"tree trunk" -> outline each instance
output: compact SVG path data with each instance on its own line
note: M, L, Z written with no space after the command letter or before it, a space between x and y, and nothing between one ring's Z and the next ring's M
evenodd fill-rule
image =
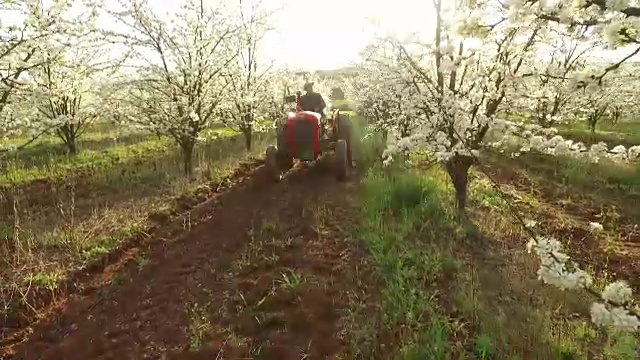
M183 164L183 171L185 176L191 176L193 173L193 153L194 145L192 141L186 141L181 144L181 148Z
M400 136L403 138L410 137L412 133L412 129L411 126L405 123L406 124L401 125L401 127Z
M251 151L252 147L252 139L253 141L252 135L253 135L251 127L247 127L247 128L242 129L243 137L244 135L245 144L245 148L247 151Z
M460 216L466 214L468 182L468 173L470 168L473 163L473 158L466 156L456 155L445 163L446 169L452 181L455 190L456 204L456 208Z
M77 155L78 151L77 144L75 137L70 137L72 138L67 139L66 144L65 144L70 154L74 156Z
M544 117L539 114L537 116L537 121L538 125L544 128L546 127L545 125L545 121Z
M539 125L544 128L548 128L552 125L551 121L547 120L546 117L547 116L539 116L538 119L538 125Z
M588 126L589 124L589 128L592 134L595 134L596 130L596 121L592 120L590 120Z
M612 121L613 125L617 125L618 124L620 119L622 115L622 114L621 110L616 110L613 112Z
M62 139L65 146L69 154L74 156L77 155L78 151L77 143L76 130L73 125L66 123L60 127L57 131L58 136Z

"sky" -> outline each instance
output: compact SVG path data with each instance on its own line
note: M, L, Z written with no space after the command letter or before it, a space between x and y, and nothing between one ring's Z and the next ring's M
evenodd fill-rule
M304 70L330 70L348 66L358 61L360 52L367 44L375 31L393 34L400 37L415 33L426 37L432 34L436 14L430 0L247 0L242 0L245 4L252 1L259 1L264 6L271 9L279 9L272 19L275 30L270 33L264 41L263 48L265 57L273 61L276 67L285 67ZM180 0L149 0L154 10L163 13L179 7ZM630 49L621 49L616 51L598 51L595 56L610 61L616 60L627 54ZM221 0L202 0L206 3ZM226 0L233 4L239 0Z
M329 70L348 66L357 61L361 50L366 46L375 31L382 31L402 37L416 32L423 36L431 34L435 20L435 13L430 0L323 0L317 1L303 0L203 0L205 5L226 1L235 5L241 1L245 3L253 1L260 1L266 8L279 9L272 19L275 29L266 38L263 45L265 58L274 62L276 66L304 70ZM177 11L184 0L148 0L154 12L160 15ZM598 54L610 60L617 59L626 54L629 50L621 50L607 54ZM116 23L110 20L112 27Z
M329 70L347 66L358 59L359 52L366 46L375 30L371 21L375 19L383 30L399 34L406 34L416 31L428 31L432 26L429 20L432 16L431 1L425 0L323 0L319 1L287 0L281 12L277 14L274 20L276 29L267 40L265 45L268 55L274 59L278 65L283 64L296 68ZM285 3L281 0L272 0L270 1ZM318 8L313 10L316 3Z
M399 34L405 34L417 31L429 31L432 26L433 11L429 0L321 0L317 1L303 0L262 0L263 4L269 8L281 9L272 17L275 30L268 35L264 43L265 57L272 59L277 67L286 67L309 70L329 70L344 67L358 60L359 53L367 44L373 31L371 20L377 20L381 29ZM150 0L152 8L162 14L177 8L180 0ZM217 0L203 0L207 2Z
M272 16L272 23L275 28L264 40L263 46L265 62L273 62L276 67L306 70L331 70L351 65L359 59L359 53L369 42L374 31L383 31L401 35L416 32L431 32L435 18L431 0L322 0L318 1L302 0L203 0L205 6L227 1L234 6L240 2L258 2L270 9L280 9ZM148 0L150 6L155 13L160 16L177 12L184 0ZM100 27L114 30L118 23L106 14L101 16L98 22ZM23 22L22 18L13 16L11 20L3 19L3 24ZM78 2L78 13L83 12L85 8ZM376 27L372 26L372 21L376 21ZM51 0L44 0L47 5ZM119 52L112 47L111 51ZM119 7L114 0L114 6Z

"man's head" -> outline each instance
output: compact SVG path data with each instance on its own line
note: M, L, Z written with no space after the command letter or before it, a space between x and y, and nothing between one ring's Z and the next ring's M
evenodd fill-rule
M313 87L314 83L312 82L307 82L306 84L305 82L304 88L303 86L304 91L309 92L313 92Z

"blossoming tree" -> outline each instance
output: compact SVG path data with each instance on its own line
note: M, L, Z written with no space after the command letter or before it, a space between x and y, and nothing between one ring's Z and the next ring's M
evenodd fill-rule
M619 69L622 64L640 53L640 24L637 20L640 16L640 8L637 3L629 0L593 0L559 1L518 0L506 2L505 7L508 11L510 22L529 23L533 19L546 21L547 24L556 23L572 28L579 26L591 28L591 35L599 37L610 49L630 49L616 62L591 71L578 74L574 77L574 86L583 87L593 83L599 84L601 79L611 72Z
M533 60L532 64L527 64L530 70L525 70L522 81L516 83L513 94L507 98L525 104L518 104L522 108L528 109L524 113L527 117L539 125L545 128L553 126L566 114L567 106L576 94L565 81L575 73L584 69L586 60L584 55L595 47L583 40L584 30L578 29L576 34L571 37L553 30L549 31L549 36L544 40L547 45L541 49L541 57Z
M38 122L43 123L62 141L70 154L76 154L78 150L77 140L98 117L101 100L95 86L98 75L107 70L112 70L117 65L107 60L104 64L99 60L102 54L99 43L93 38L82 38L77 41L69 41L61 47L55 43L46 51L50 56L58 58L56 62L50 61L38 68L30 72L32 80L28 90L30 94L28 100L37 112L34 116Z
M489 130L496 125L496 114L509 86L516 80L528 59L535 55L537 41L544 31L543 26L509 26L499 19L491 19L492 3L487 1L482 7L478 3L472 8L463 9L454 7L446 8L443 1L435 1L436 20L432 47L421 46L417 43L407 45L395 40L389 40L395 56L394 61L400 69L392 81L395 88L408 92L403 98L413 99L415 104L409 105L405 102L399 110L401 115L405 107L414 123L410 136L400 133L394 128L396 144L390 145L385 155L389 157L418 145L426 147L431 150L436 158L444 163L456 191L456 205L463 216L467 201L468 173ZM456 32L448 30L452 27L443 20L458 14L465 10L468 20ZM482 43L472 47L467 38L481 39ZM487 19L492 22L484 23Z
M356 76L350 79L346 83L349 95L356 101L356 109L364 115L375 131L382 133L382 137L386 141L390 130L402 138L410 136L417 125L414 119L419 116L419 110L427 111L428 107L420 102L430 101L420 95L412 80L411 68L399 65L397 58L392 55L397 53L397 49L385 38L371 44L362 53L362 57L366 60L358 66ZM367 79L367 87L361 85L362 79Z
M229 64L225 72L225 81L228 88L227 106L222 107L219 115L225 125L229 127L240 131L244 137L246 150L251 150L254 130L264 131L264 115L268 115L269 97L274 94L270 90L272 77L270 71L272 67L263 56L262 42L265 36L270 29L268 10L259 2L251 2L246 6L241 2L236 18L239 22L241 31L238 35L230 40L230 44L238 55L237 60Z
M609 81L610 85L608 90L609 110L608 115L612 125L616 125L626 117L633 117L639 113L638 108L638 103L639 97L636 89L636 85L640 79L638 75L638 69L636 64L632 63L622 64L621 69L610 75Z
M55 0L44 2L37 0L14 0L0 2L0 138L27 132L29 137L25 142L17 146L4 146L0 142L0 152L24 147L51 128L47 121L42 122L32 111L19 111L29 108L20 104L29 98L30 72L36 71L45 65L56 66L60 55L46 50L52 45L63 46L71 39L86 35L92 32L96 16L95 5L90 1Z
M125 1L121 10L106 9L127 31L110 31L108 36L132 49L133 55L127 63L136 71L122 84L129 89L126 97L120 101L129 103L127 107L136 110L121 114L128 122L171 139L180 147L185 174L191 174L193 169L192 156L195 146L203 131L219 121L217 110L226 99L229 85L224 79L225 70L238 56L238 51L230 44L241 32L243 28L231 21L228 10L223 5L207 9L202 2L191 0L185 2L175 14L162 18L151 10L147 1Z
M572 101L577 120L585 122L592 133L596 132L596 126L604 117L608 115L611 109L610 102L612 99L611 93L613 90L610 85L605 88L595 89L585 89L582 94Z

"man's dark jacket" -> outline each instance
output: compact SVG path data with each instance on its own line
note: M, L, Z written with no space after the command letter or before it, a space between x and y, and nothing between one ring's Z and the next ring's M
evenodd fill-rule
M303 111L313 111L318 113L323 114L324 109L326 106L326 104L320 93L312 92L308 92L304 95L300 97L300 106Z

